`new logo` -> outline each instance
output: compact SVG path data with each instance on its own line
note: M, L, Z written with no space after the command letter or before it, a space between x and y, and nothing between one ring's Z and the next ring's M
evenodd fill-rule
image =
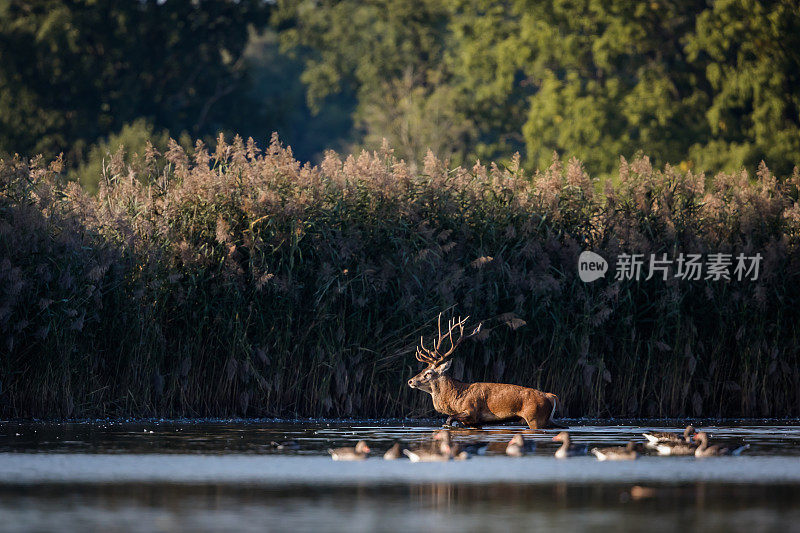
M584 282L592 282L604 276L608 269L608 263L602 256L590 251L583 251L578 258L578 272L580 279Z

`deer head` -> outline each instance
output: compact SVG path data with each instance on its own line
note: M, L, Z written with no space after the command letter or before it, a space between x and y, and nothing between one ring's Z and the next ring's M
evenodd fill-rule
M422 336L420 340L420 345L415 352L417 360L428 365L421 372L409 380L408 385L412 388L416 388L431 393L431 382L442 376L450 367L452 363L451 359L458 346L465 340L478 334L481 328L481 323L468 335L464 335L464 327L469 317L461 318L453 318L448 321L446 332L442 333L441 312L438 318L438 337L431 349L426 348Z

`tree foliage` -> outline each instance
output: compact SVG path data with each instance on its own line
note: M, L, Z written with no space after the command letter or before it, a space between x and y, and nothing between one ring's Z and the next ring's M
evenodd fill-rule
M444 58L449 51L449 6L436 0L416 0L396 2L390 0L303 1L290 1L280 2L276 16L284 46L288 49L305 50L303 81L307 88L308 104L315 110L320 110L325 98L342 91L355 94L358 102L354 111L355 125L365 146L377 147L385 137L400 156L411 161L421 161L428 149L460 161L465 158L473 131L473 125L466 115L467 102Z
M423 120L404 135L410 139L443 138L459 139L458 154L509 159L515 151L522 151L529 167L546 167L554 150L581 158L589 170L607 175L617 166L619 155L632 156L641 150L659 161L716 171L756 165L761 158L784 174L800 159L800 42L800 7L787 0L656 1L600 0L453 0L444 3L421 0L401 4L372 0L365 2L285 2L281 6L285 45L306 47L317 53L307 62L304 77L311 103L347 85L359 95L358 110L373 119L363 121L369 142L386 135L394 146L403 147L392 121L373 120L380 108L412 118L430 103L403 106L396 94L400 86L405 99L447 101L440 129Z
M219 130L264 140L276 130L301 159L319 162L324 149L380 148L384 138L409 164L421 163L429 149L456 164L473 164L476 158L510 164L517 151L528 170L549 165L553 151L580 158L593 175L610 176L620 160L645 152L657 163L710 172L754 168L763 158L779 175L787 175L800 160L800 6L793 0L498 0L276 0L134 1L114 4L88 0L0 0L0 154L66 154L69 167L98 168L117 141L150 131L202 138L211 145Z
M248 111L240 108L245 71L242 55L248 40L247 24L262 25L268 21L269 7L259 0L179 2L136 1L120 2L41 0L35 2L7 0L0 3L0 153L55 154L63 151L78 159L95 140L121 130L123 126L143 116L157 128L165 128L176 135L185 130L195 136L212 134L234 122L230 114Z

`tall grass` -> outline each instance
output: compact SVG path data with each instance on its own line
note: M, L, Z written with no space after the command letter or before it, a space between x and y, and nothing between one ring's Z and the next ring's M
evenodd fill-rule
M599 186L574 159L528 176L518 166L452 168L429 153L420 172L413 172L388 149L342 159L331 152L319 166L302 165L274 138L265 153L236 137L230 145L221 138L213 155L201 143L188 155L174 142L164 156L152 149L124 164L121 152L111 159L96 197L63 180L60 162L9 160L0 163L0 412L7 417L110 416L419 416L433 413L427 395L407 388L406 381L418 369L412 353L419 334L428 333L441 309L484 320L488 336L462 347L453 367L456 378L510 382L541 388L561 396L567 416L800 416L800 370L798 358L800 286L800 173L777 180L763 164L756 174L707 175L652 169L646 157L620 164L619 180ZM612 259L620 253L760 252L764 257L758 281L614 281L612 273L589 285L577 277L577 256L585 248Z

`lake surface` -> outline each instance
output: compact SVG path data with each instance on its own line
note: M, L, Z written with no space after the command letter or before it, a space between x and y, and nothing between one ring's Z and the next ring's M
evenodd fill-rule
M398 439L409 447L428 444L438 421L349 421L345 422L205 421L166 421L0 424L0 531L374 531L513 531L557 528L564 531L672 531L685 528L707 531L800 531L800 427L796 421L713 423L699 426L710 433L713 442L751 445L742 456L704 459L646 456L632 462L599 462L590 456L558 461L551 456L558 445L551 440L556 431L533 431L512 425L452 431L455 442L506 442L517 432L538 445L535 452L519 459L493 454L445 463L427 464L381 460L380 455ZM677 430L685 423L677 421L631 421L625 422L569 421L572 440L592 446L621 445L629 440L640 441L643 430ZM360 463L333 462L326 453L329 447L352 445L363 438L373 449L372 458ZM272 443L296 442L295 449L276 449Z

